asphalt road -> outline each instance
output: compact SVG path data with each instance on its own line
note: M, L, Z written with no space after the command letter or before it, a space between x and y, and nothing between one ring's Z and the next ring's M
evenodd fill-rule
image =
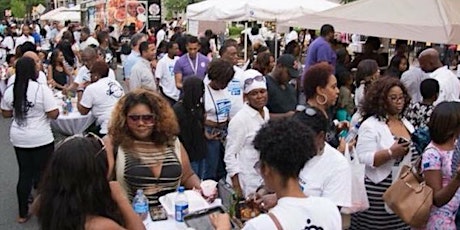
M34 215L28 222L19 225L16 221L18 214L18 209L16 191L16 186L18 178L18 166L14 150L9 138L9 132L11 120L9 119L0 118L0 230L33 230L39 229L37 219ZM119 67L116 73L117 79L123 86L121 70ZM63 138L61 137L56 137L57 138Z

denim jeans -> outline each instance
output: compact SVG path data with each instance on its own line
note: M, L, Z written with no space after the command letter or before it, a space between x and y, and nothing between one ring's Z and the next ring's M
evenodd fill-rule
M203 159L195 161L190 161L191 167L195 173L200 179L204 179L205 177L206 162L206 158L203 158Z
M222 142L219 140L207 140L208 150L206 161L205 173L204 179L211 179L217 181L221 178L225 176L225 167L223 161L223 154L222 150L223 150Z

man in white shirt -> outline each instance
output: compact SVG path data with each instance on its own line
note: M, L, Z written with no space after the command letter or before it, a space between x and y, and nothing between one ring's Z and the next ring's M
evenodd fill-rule
M84 50L85 49L89 46L95 46L95 47L99 46L99 42L92 36L91 35L90 29L88 27L84 27L81 29L80 38L80 50Z
M440 60L438 51L432 48L430 48L425 50L420 54L419 59L421 69L439 82L440 88L438 99L433 103L436 105L444 101L459 101L460 93L460 84L459 80L453 72L449 70L447 66L443 66L441 60Z
M166 32L167 26L166 24L162 24L156 35L156 48L158 48L161 42L166 39Z
M428 73L427 75L422 69L421 70L417 57L413 62L409 69L403 73L400 80L406 88L408 92L408 93L411 97L411 102L421 102L423 98L422 97L420 90L420 85L423 80L429 77Z
M84 90L91 82L91 77L90 70L95 61L102 60L104 59L98 55L96 49L91 47L87 47L86 49L81 52L81 60L83 65L79 68L76 76L73 83L69 85L70 86L65 89L63 89L63 93L66 93L67 91L76 90ZM110 68L109 71L108 77L114 80L116 79L114 71Z
M155 44L149 44L146 40L140 44L139 49L142 58L134 65L131 72L130 81L130 92L138 88L148 89L156 92L157 88L156 80L152 69L151 62L155 59L156 53L156 49Z
M16 48L20 45L24 44L26 42L30 42L34 44L35 44L35 40L31 34L31 29L29 25L25 24L22 27L22 36L18 37L16 40L15 44L15 48Z
M171 105L174 105L179 99L180 91L176 88L174 70L174 66L176 62L179 58L176 54L179 48L177 42L172 41L167 44L167 55L166 55L158 61L155 72L155 77L158 79L161 93L164 95Z
M262 178L253 167L255 163L259 160L259 155L258 151L254 149L252 142L254 137L257 132L269 119L269 111L265 106L268 100L266 81L265 77L260 72L251 69L243 72L244 95L247 101L239 112L230 120L225 151L224 159L228 176L227 180L232 184L234 189L240 197L245 197L252 193L256 192L256 190L262 183Z

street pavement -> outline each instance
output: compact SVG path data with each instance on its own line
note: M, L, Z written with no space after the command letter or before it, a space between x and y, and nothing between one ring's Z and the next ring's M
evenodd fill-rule
M34 230L39 229L38 224L37 217L33 216L29 221L23 224L19 224L15 221L18 215L18 209L16 191L16 186L18 178L18 167L14 149L9 138L9 132L11 121L11 119L5 119L0 116L0 190L0 230ZM124 87L120 65L116 73L117 79Z

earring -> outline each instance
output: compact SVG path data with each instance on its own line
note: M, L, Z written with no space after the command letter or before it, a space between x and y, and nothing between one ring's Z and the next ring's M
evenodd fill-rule
M316 102L320 105L325 105L327 103L328 99L326 95L317 95L315 99L316 99ZM321 96L325 99L322 101L318 100L318 96L319 98Z

